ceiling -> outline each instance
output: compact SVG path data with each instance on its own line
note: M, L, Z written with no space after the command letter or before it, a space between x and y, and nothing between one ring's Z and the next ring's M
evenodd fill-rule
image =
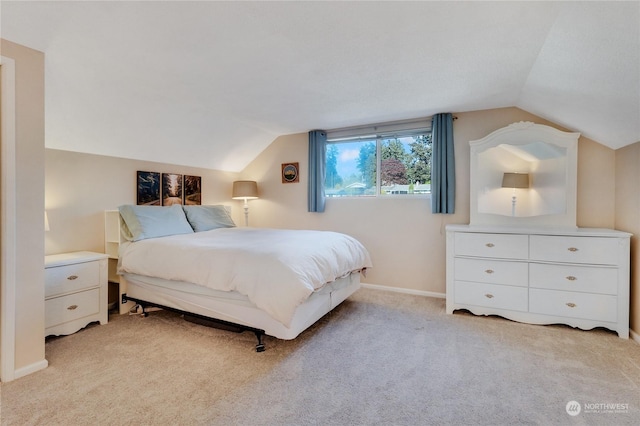
M640 141L640 2L225 2L203 1L15 2L3 0L0 6L2 38L45 52L45 146L50 148L239 172L279 135L423 117L440 112L459 112L516 106L615 149Z

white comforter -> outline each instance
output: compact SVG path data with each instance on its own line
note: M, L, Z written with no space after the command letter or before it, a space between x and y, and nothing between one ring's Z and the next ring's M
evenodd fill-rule
M369 254L362 244L352 237L339 233L324 231L264 229L252 228L222 228L209 231L142 240L121 247L119 271L171 280L189 282L224 291L236 291L247 296L258 307L289 328L296 307L322 286L352 272L372 266Z

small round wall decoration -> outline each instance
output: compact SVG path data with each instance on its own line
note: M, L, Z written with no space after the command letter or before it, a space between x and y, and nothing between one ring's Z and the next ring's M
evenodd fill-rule
M282 163L282 183L294 183L299 182L299 169L297 161L296 163Z

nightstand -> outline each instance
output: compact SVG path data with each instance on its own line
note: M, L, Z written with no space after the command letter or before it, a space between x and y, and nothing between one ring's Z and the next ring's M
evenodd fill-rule
M45 256L45 336L73 334L93 321L98 321L102 324L107 324L108 318L107 254L82 251Z

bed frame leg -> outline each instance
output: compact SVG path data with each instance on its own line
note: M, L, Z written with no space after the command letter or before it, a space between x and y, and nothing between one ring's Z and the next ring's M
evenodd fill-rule
M259 331L255 331L256 336L258 340L258 344L256 346L256 352L261 352L265 351L265 346L263 342L263 339L264 333Z

